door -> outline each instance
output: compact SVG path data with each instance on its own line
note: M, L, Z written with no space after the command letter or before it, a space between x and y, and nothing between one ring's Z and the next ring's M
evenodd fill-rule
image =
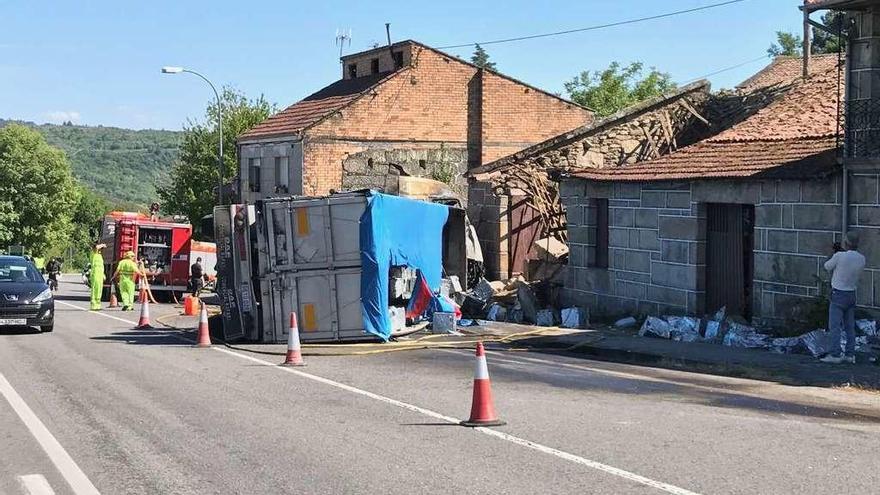
M706 301L706 310L710 315L722 307L727 307L727 314L740 315L747 319L751 319L751 301L753 274L754 207L750 205L728 204L707 204L706 267L705 273Z

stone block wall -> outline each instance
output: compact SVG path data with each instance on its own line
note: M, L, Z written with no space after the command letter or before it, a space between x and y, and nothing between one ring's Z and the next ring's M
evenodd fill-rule
M509 202L509 197L505 195L501 196L494 194L491 184L487 182L476 182L472 181L469 186L469 202L467 208L468 218L475 227L482 251L487 278L491 280L506 279L509 275L508 271L509 261L509 214L508 210Z
M568 179L561 184L561 195L568 212L568 228L571 254L564 294L565 304L583 304L606 316L657 314L701 314L705 313L706 203L750 204L755 206L754 245L754 269L752 309L755 323L777 326L807 323L828 286L828 276L822 265L832 253L832 244L841 238L841 192L839 175L819 180L716 181L625 183L607 183ZM859 308L867 313L880 315L880 172L854 174L850 184L850 228L860 232L868 265L857 293ZM609 198L609 268L605 269L590 267L595 251L595 198Z

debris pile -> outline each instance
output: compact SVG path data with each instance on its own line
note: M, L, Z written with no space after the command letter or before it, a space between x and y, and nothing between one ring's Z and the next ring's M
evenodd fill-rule
M725 346L756 349L763 349L782 354L806 354L818 357L831 353L832 349L829 332L819 329L794 337L776 337L760 332L755 328L734 317L727 317L723 308L711 318L703 318L672 316L656 317L650 316L645 319L638 334L640 336L666 339L685 342L700 342L719 343ZM878 334L876 320L859 320L855 323L857 327L856 352L873 353L872 346L880 346L880 338ZM619 328L635 325L635 318L626 318L614 323Z

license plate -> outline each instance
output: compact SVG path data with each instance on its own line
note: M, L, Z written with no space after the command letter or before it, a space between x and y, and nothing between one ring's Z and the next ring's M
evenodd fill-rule
M22 326L27 324L27 319L0 319L0 326Z

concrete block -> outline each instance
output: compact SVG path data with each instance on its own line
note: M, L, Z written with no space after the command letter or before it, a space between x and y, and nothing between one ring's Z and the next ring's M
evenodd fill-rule
M705 308L705 293L701 292L688 292L687 297L686 314L691 314L691 315L703 313Z
M799 202L801 198L801 194L800 181L785 180L783 181L779 181L777 185L777 197L776 201L780 203L789 202Z
M690 192L669 192L666 196L666 208L685 209L690 209L691 203L691 196Z
M625 270L625 249L612 249L609 254L610 260L609 264L609 268L616 270Z
M880 206L860 206L856 208L857 212L856 216L850 215L850 222L857 220L858 225L869 226L880 226Z
M878 204L878 175L855 175L850 178L849 200L850 204L869 205L873 205Z
M837 181L826 178L822 180L807 180L802 182L801 189L801 201L808 203L837 203Z
M766 181L761 183L761 198L760 196L761 203L772 203L776 202L776 193L777 183L774 181Z
M604 182L584 181L584 197L591 198L612 198L612 183Z
M781 227L786 228L794 228L793 216L793 212L794 206L791 204L782 205L782 220Z
M584 207L580 205L576 205L571 207L566 208L566 223L570 225L584 225Z
M622 247L624 248L629 246L629 230L621 228L609 228L609 245L612 247Z
M634 209L630 208L610 208L610 218L609 225L617 227L634 227Z
M583 224L587 226L596 226L597 222L598 208L592 205L588 204L583 206Z
M688 247L690 243L681 241L675 241L663 240L661 243L661 260L678 263L687 263L689 255L688 251Z
M643 189L648 190L675 191L686 191L691 189L691 183L687 181L677 182L668 181L656 182L651 181L644 184Z
M834 240L834 232L816 232L800 231L798 234L798 252L804 254L811 254L825 256L832 256L833 252L832 248Z
M759 204L761 196L761 182L708 181L697 181L693 183L691 201L697 202L710 203L751 204Z
M625 250L625 270L643 273L650 273L651 267L650 253L642 251Z
M651 285L647 286L647 292L646 297L648 300L667 305L686 307L687 303L687 291L683 290Z
M862 278L870 277L872 281L872 306L880 307L880 271L874 270L867 270L863 273Z
M697 271L695 266L685 265L678 265L659 262L654 262L651 267L652 285L693 290L697 290Z
M697 240L699 237L697 218L691 217L678 217L660 216L659 221L659 235L661 239L684 240Z
M760 205L755 207L755 223L757 227L782 227L782 209L781 205Z
M613 278L611 272L605 269L590 268L576 270L575 284L574 288L582 291L607 294L611 292Z
M628 182L613 182L613 198L618 199L640 199L641 193L641 184Z
M798 253L798 233L795 231L771 230L766 230L767 242L767 251Z
M587 259L586 254L587 246L580 244L573 244L569 243L570 254L569 255L569 266L580 267L585 267Z
M816 284L817 266L816 257L765 253L755 253L755 280L785 284L793 284L809 286Z
M644 284L650 283L650 278L651 278L649 273L644 273L625 271L617 271L615 275L616 280L620 280L643 283Z
M867 227L852 229L859 233L861 246L860 250L866 258L866 268L880 269L880 244L880 229Z
M666 205L666 193L662 191L651 191L643 190L641 198L641 206L647 208L664 208Z
M607 317L611 318L625 316L631 316L637 312L637 305L636 300L599 294L597 298L597 303L600 311Z
M662 260L661 253L659 252L651 252L651 260L654 261L660 261Z
M641 229L631 232L637 232L637 242L630 246L639 249L653 251L660 251L660 243L657 230L649 229Z
M702 242L696 242L694 243L690 243L688 247L688 263L695 265L704 265L706 262L706 243Z
M637 313L636 313L639 318L643 318L649 316L657 316L661 314L659 308L659 304L647 301L639 301L637 305Z
M801 229L828 230L840 230L841 226L841 222L840 207L833 205L793 205L793 222L794 228Z
M657 229L659 225L659 214L658 210L654 209L639 208L635 210L634 227Z
M646 295L646 285L644 284L617 280L615 287L615 295L628 298L640 300L644 300Z
M568 226L567 229L569 242L580 244L595 244L595 227L579 226Z

